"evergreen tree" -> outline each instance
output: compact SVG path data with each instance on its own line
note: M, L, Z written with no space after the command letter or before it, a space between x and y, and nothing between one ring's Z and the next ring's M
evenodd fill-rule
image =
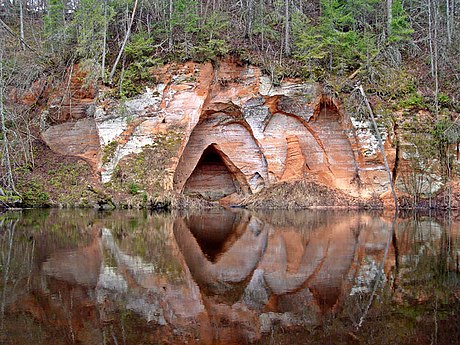
M63 0L48 0L47 13L44 19L44 27L45 35L48 39L52 39L57 40L59 35L63 32L65 24L65 11L64 13L65 8Z
M411 35L414 31L411 27L409 22L408 17L403 7L401 0L393 0L391 8L391 12L392 12L390 24L391 30L388 38L390 42L397 42L406 41L410 39Z
M77 40L77 52L80 57L94 59L98 61L100 60L103 49L102 49L105 33L105 29L113 13L110 6L104 10L104 1L94 0L80 0L79 5L74 18L74 24L76 28Z
M327 71L341 73L352 70L357 67L364 58L370 47L374 45L372 35L357 26L354 16L354 12L347 2L339 0L321 0L321 14L316 25L301 13L295 13L293 22L294 42L296 49L296 57L308 65L311 71L315 66ZM303 25L307 22L306 26Z

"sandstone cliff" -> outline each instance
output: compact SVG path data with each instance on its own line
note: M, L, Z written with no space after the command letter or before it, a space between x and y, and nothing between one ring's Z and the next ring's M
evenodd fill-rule
M326 94L319 83L304 83L297 80L285 80L276 86L256 67L227 58L215 63L188 63L166 65L151 71L157 81L148 86L143 94L130 100L116 101L109 97L110 90L102 88L97 92L92 86L87 92L80 76L69 78L69 97L62 96L60 109L50 108L46 129L41 133L44 140L53 151L62 155L79 157L87 161L106 187L115 188L129 183L149 197L158 196L166 192L196 196L208 200L235 203L271 188L307 181L341 196L334 205L356 205L356 200L364 201L389 191L388 180L370 123L359 121L344 111L340 99ZM394 164L395 151L387 140L390 164ZM313 204L321 207L322 201Z

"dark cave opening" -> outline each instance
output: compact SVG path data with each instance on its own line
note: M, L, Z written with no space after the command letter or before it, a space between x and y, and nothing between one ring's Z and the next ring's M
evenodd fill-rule
M333 100L329 97L324 95L321 99L314 112L314 117L313 115L314 120L319 121L323 121L340 120L340 112Z
M238 183L226 164L222 156L222 153L216 149L214 145L209 145L204 151L197 165L185 184L183 192L188 195L199 195L208 200L218 200L226 196L238 191Z
M322 120L339 120L340 118L339 113L337 109L334 105L324 104L322 104L322 105L319 112L319 119Z

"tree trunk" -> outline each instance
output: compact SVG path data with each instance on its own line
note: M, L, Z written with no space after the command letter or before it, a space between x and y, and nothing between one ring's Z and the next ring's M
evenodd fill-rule
M101 78L104 83L105 81L105 65L106 55L107 35L108 28L107 17L107 0L104 0L104 31L103 36L104 34L103 41L102 53L101 70Z
M19 36L2 20L0 18L0 25L12 36L16 38L28 49L33 52L38 56L40 56L39 55L36 50L29 45Z
M428 12L428 38L429 42L430 58L430 64L432 77L434 77L434 57L433 40L432 19L432 9L431 0L427 0Z
M445 7L446 13L446 24L447 38L447 42L449 46L452 44L452 40L454 24L454 13L453 11L454 5L453 3L455 0L451 2L451 0L446 0L446 9Z
M252 28L253 24L254 8L254 0L248 0L248 12L246 30L246 37L249 38L250 41L252 41Z
M365 307L358 323L356 326L356 331L362 327L364 321L367 316L378 289L380 285L383 281L385 263L386 263L389 251L391 244L394 244L397 268L399 268L399 264L398 257L396 253L397 243L395 228L396 223L398 214L397 209L394 215L390 232L388 238L385 248L382 260L381 260L379 269L375 278L375 282L370 296L368 302Z
M285 54L286 56L290 56L291 53L290 48L290 37L289 16L289 0L285 0L285 23L284 42L284 46Z
M435 93L435 113L437 119L439 115L439 77L438 72L439 74L438 64L439 60L438 43L438 25L439 7L438 0L433 0L434 5L433 26L434 28L433 35L434 65L434 71Z
M23 0L19 0L20 18L20 30L21 44L22 50L25 50L26 48L24 42L25 41L24 38L25 38L24 33L24 24L23 5Z
M126 44L129 38L134 20L135 15L138 2L138 0L135 0L135 1L130 22L124 39L121 47L114 64L109 77L109 82L111 85L116 69L116 68L123 53Z
M358 88L362 96L369 113L376 135L383 158L385 168L387 172L392 194L394 199L395 209L398 213L398 204L397 197L394 186L392 174L389 167L382 139L376 123L373 111L363 88L362 85L359 85Z
M15 187L12 170L10 158L8 137L7 133L3 100L4 87L3 80L3 46L1 41L0 44L0 123L2 136L3 148L2 156L6 171L6 174L4 184L7 192L11 191L17 194Z
M392 27L391 29L392 21L392 10L393 0L388 0L386 1L387 9L387 39L389 39L392 34Z
M173 0L169 0L169 25L168 42L168 46L170 50L173 48L173 27L172 23L173 9Z

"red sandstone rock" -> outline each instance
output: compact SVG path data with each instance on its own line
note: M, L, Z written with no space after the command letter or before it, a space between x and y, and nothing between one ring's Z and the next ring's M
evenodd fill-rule
M98 133L94 119L84 119L74 122L69 122L50 127L44 132L42 132L42 137L47 144L53 151L66 156L72 156L79 157L87 161L91 167L95 168L98 166L101 156L100 143Z
M283 180L314 179L332 188L337 188L352 196L369 197L374 193L381 194L388 190L388 180L379 152L368 148L374 144L365 141L373 135L363 136L351 123L338 100L323 94L319 85L289 79L278 86L273 86L257 67L244 65L228 57L214 65L191 63L166 65L152 71L158 83L143 96L127 102L122 106L109 106L105 100L98 106L96 130L90 122L77 122L87 117L94 100L97 89L83 85L84 74L78 67L74 67L67 87L51 101L50 114L52 121L65 124L51 127L42 135L49 146L56 152L84 157L96 170L100 164L99 141L105 145L113 141L119 142L114 159L103 166L103 178L107 181L116 164L128 154L141 151L143 145L155 145L156 134L180 130L183 138L179 149L166 164L170 180L164 184L176 191L200 195L213 200L237 193L244 195L253 194L268 186ZM394 152L388 140L386 144L390 166L395 158ZM207 152L213 148L215 157L210 161ZM73 126L69 121L77 121Z
M95 99L97 92L96 85L92 82L87 82L87 73L78 66L80 65L73 65L68 71L68 73L64 81L60 85L56 87L49 100L49 112L48 116L50 121L55 124L60 124L69 121L73 121L85 118L93 114L95 107Z
M282 180L300 179L303 178L305 167L306 169L306 161L301 149L300 142L297 136L293 135L286 138L287 144L287 150L285 164L285 170L281 179Z

